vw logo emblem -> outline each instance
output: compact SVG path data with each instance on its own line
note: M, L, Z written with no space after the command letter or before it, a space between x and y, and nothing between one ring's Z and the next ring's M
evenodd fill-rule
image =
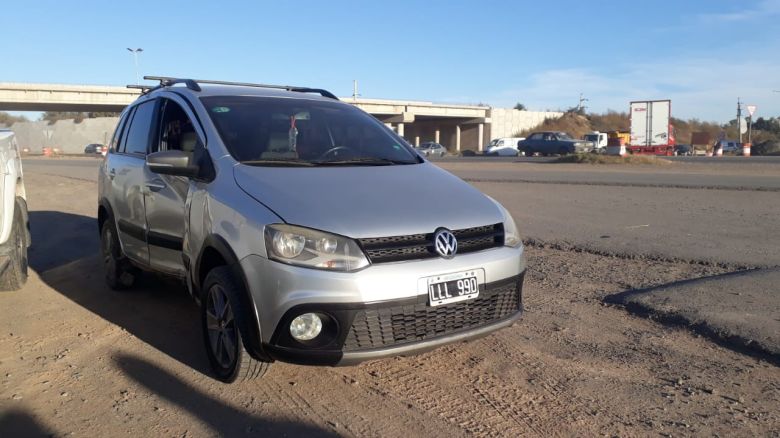
M443 228L436 231L434 235L434 244L436 251L441 257L449 259L455 256L457 252L457 238L448 230Z

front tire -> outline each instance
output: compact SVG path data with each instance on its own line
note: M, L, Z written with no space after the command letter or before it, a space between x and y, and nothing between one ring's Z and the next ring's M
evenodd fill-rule
M108 217L103 223L101 229L101 252L104 268L105 281L110 288L114 290L122 290L130 288L134 284L136 276L135 270L123 255L114 223L113 217Z
M23 216L19 208L15 208L11 234L8 244L10 247L9 260L5 269L0 275L0 290L5 291L12 291L21 289L26 282L28 276L27 237Z
M235 276L230 267L221 266L211 270L204 281L201 296L201 318L205 347L211 368L218 379L226 383L231 383L237 380L243 381L257 379L266 374L271 364L254 359L246 351L243 344L241 332L241 318L247 316L247 311L242 304L239 298L244 292L244 286Z

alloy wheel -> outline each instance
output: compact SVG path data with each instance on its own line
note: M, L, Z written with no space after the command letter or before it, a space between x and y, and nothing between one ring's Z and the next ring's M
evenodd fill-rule
M206 322L209 344L214 357L220 366L226 369L232 367L238 353L238 334L233 312L226 293L222 287L218 285L213 285L209 291L206 306Z

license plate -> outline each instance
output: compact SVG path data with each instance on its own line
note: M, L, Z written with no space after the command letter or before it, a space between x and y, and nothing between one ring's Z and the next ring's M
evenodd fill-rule
M480 269L436 276L426 278L426 283L430 306L437 306L472 299L478 297L480 286L484 284L484 271Z

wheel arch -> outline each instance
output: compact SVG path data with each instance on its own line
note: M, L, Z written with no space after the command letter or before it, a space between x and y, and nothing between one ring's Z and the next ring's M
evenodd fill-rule
M198 256L188 275L193 286L193 293L199 296L204 281L209 272L216 267L225 266L230 268L240 281L243 286L243 294L239 298L246 309L250 309L249 315L236 315L238 320L245 349L253 358L263 361L273 361L262 349L262 339L258 313L244 272L240 265L240 261L226 240L217 234L211 234L205 239Z

